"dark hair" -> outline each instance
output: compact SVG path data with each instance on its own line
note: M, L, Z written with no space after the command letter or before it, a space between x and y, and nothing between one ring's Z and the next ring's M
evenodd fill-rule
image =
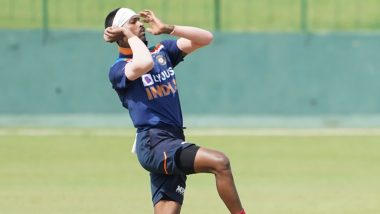
M109 13L106 17L105 22L105 28L112 26L113 21L115 16L117 12L120 8L116 8L118 9L115 9Z

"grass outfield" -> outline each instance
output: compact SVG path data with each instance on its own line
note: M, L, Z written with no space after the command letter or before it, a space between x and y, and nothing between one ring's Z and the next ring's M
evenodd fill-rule
M57 0L45 0L48 2L49 26L55 28L102 28L106 14L114 8L124 6L140 10L147 8L153 9L161 19L170 23L186 25L194 25L214 30L215 22L215 0L195 0L191 1L181 0L132 0L128 1L118 0L67 0L63 1ZM279 1L267 0L244 0L224 1L220 0L221 29L227 31L299 31L301 23L301 0L283 0ZM380 16L379 11L380 1L376 0L321 0L315 1L307 0L309 28L313 30L380 30ZM38 28L42 26L42 1L30 0L0 0L0 27L11 28Z
M247 213L274 214L324 214L328 213L356 214L360 213L373 214L380 214L380 134L356 134L352 135L336 134L303 134L280 132L272 136L270 132L257 132L253 130L228 130L210 130L188 131L187 140L196 142L200 145L221 150L230 157L238 188ZM148 175L139 165L135 156L129 153L134 131L89 129L66 129L28 130L0 129L0 212L8 214L57 214L152 213ZM184 214L228 213L215 191L214 178L210 175L189 176L183 210Z

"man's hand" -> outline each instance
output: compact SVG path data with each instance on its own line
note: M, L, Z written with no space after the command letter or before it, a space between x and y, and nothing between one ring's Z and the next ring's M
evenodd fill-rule
M174 27L173 25L169 25L164 23L159 19L157 18L153 12L154 11L149 10L145 10L139 13L139 14L142 19L143 23L147 23L151 26L145 30L154 35L166 34L170 34L173 31Z
M108 42L113 42L117 41L122 40L126 37L127 37L127 39L135 35L127 29L123 27L117 27L111 26L113 27L108 27L104 30L104 34L103 36L105 41Z

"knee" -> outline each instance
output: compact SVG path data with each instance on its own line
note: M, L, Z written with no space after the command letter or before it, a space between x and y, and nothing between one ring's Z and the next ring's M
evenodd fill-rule
M228 158L225 154L221 153L218 153L215 157L215 169L216 173L223 173L230 172L231 168L230 166L230 162Z

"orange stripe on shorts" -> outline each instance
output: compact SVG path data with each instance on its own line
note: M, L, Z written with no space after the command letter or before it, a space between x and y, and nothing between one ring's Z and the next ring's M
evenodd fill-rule
M166 152L163 152L164 156L164 168L165 174L167 174L168 176L167 167L167 157Z

